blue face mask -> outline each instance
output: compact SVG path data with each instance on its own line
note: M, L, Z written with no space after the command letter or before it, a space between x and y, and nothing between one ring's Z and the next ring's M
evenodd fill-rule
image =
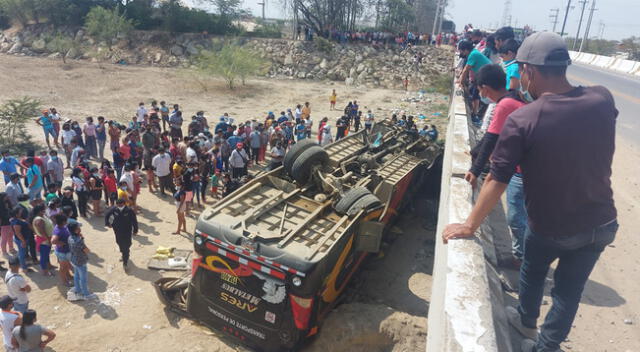
M534 101L535 100L531 94L530 95L529 89L531 77L528 73L528 82L526 90L521 84L519 88L519 89L525 101L529 103Z
M535 100L531 95L529 91L524 89L521 87L520 86L520 91L522 95L525 100L525 101L529 103L534 101Z
M489 105L493 104L493 102L490 98L481 96L480 98L483 103L487 105Z

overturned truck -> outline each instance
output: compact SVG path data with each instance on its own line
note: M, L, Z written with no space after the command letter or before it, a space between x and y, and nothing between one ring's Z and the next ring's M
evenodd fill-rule
M190 277L160 279L155 284L159 298L174 311L196 320L257 350L266 351L296 350L306 338L314 335L353 275L368 254L378 252L383 234L430 170L442 151L441 147L412 132L383 121L375 125L371 131L359 131L323 148L312 140L304 140L294 145L286 155L282 167L257 177L212 207L203 212L197 223L194 238L195 255Z

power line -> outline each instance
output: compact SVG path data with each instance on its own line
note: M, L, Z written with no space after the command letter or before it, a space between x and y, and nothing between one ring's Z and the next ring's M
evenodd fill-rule
M572 50L575 50L580 34L580 32L584 15L584 13L586 5L589 2L586 0L582 0L578 2L582 4L581 16L580 17L579 24L572 48Z

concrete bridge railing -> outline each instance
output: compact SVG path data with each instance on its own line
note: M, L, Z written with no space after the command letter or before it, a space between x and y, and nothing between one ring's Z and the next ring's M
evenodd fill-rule
M511 351L511 346L508 328L505 324L505 316L500 282L488 259L492 255L487 252L487 241L480 236L469 239L451 241L446 245L439 239L446 224L463 222L471 212L473 201L473 190L463 177L471 164L470 149L472 142L470 125L465 102L462 96L454 95L451 101L445 151L444 156L433 274L433 285L428 320L427 351L447 352L462 351L476 352Z
M640 62L631 60L621 59L615 57L603 56L587 53L582 53L573 51L569 51L572 61L579 63L591 65L615 71L622 73L640 76Z

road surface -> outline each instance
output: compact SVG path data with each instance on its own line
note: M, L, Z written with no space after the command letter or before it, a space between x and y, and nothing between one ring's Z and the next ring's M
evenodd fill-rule
M616 152L613 167L613 186L620 227L616 240L602 255L585 288L581 305L568 341L563 346L565 350L582 351L640 351L640 179L638 175L640 166L640 78L583 65L571 65L567 75L573 84L586 86L602 85L608 88L614 96L619 113L617 128Z
M638 118L638 112L640 112L640 77L626 74L622 74L607 70L597 68L593 66L574 64L569 67L568 76L571 82L576 85L590 86L593 85L601 85L606 87L613 93L617 107L620 112L617 131L619 137L623 137L637 146L640 145L640 118Z

